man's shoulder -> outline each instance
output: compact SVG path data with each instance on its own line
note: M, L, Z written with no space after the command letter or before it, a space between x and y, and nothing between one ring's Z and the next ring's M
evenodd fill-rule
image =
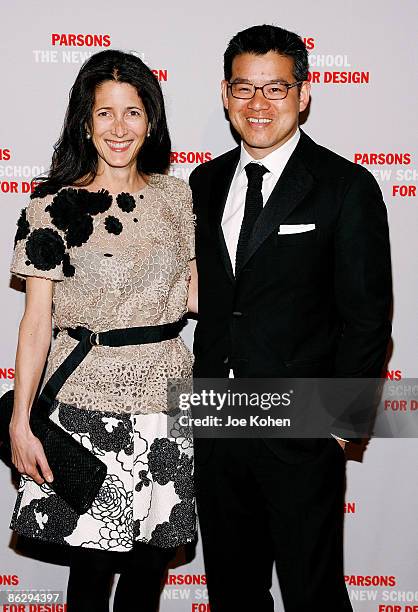
M315 142L308 136L304 133L303 138L304 149L307 154L305 157L311 169L316 176L324 176L328 178L332 177L344 179L349 181L357 178L374 181L373 175L364 167L353 162L332 150Z
M236 147L198 166L193 170L190 176L189 181L192 188L197 183L207 180L215 175L219 172L223 172L225 168L231 165L239 159L239 147Z

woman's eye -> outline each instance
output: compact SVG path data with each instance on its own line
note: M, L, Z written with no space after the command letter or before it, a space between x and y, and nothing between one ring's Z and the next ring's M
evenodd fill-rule
M103 117L108 115L109 113L106 111L100 111L98 114L98 116Z
M131 115L136 116L141 116L141 112L138 110L131 110L130 113Z

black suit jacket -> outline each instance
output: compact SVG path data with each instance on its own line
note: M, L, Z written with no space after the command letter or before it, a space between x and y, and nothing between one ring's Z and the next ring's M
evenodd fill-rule
M199 316L194 343L195 377L227 377L231 366L236 377L380 377L390 336L391 272L389 240L386 209L377 182L367 170L314 143L305 133L301 131L301 138L255 225L241 270L235 279L221 227L221 222L227 196L240 154L239 147L196 168L190 178L196 217L196 253L199 278ZM277 234L281 224L315 224L315 230L296 234Z

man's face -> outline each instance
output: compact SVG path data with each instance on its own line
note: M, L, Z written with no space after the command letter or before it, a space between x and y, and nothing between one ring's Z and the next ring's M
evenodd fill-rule
M309 101L310 89L309 83L304 82L300 91L297 86L289 89L286 99L276 100L265 99L262 90L257 90L253 98L248 100L234 98L227 86L228 82L224 80L222 84L222 93L224 105L228 112L231 123L241 137L245 147L252 157L256 159L262 158L285 143L297 130L299 113L305 109ZM243 81L259 86L272 82L295 83L293 72L293 59L280 55L276 52L271 51L263 55L257 55L246 53L236 56L233 61L231 83Z

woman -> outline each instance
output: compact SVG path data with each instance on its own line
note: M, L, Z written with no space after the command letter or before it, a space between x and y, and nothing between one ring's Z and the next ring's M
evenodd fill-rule
M179 321L188 309L196 310L196 270L194 262L194 226L189 188L181 180L164 175L169 165L170 143L162 94L158 81L139 57L108 49L93 56L82 67L72 89L63 131L54 153L49 177L38 186L18 222L11 272L26 278L26 306L20 327L16 363L15 401L10 430L13 463L22 475L11 527L26 536L69 545L71 561L67 598L69 611L108 610L110 577L117 571L121 574L116 588L114 610L131 610L131 600L141 612L158 608L161 579L177 546L194 540L196 527L192 482L193 465L191 440L167 437L167 379L191 377L192 357L179 336L158 342L114 347L100 345L100 332L113 329L162 325ZM107 477L88 513L78 516L50 487L53 477L41 444L30 430L29 415L50 345L52 312L57 335L47 360L46 381L75 346L74 328L83 327L95 332L93 348L59 391L49 417L107 465Z

